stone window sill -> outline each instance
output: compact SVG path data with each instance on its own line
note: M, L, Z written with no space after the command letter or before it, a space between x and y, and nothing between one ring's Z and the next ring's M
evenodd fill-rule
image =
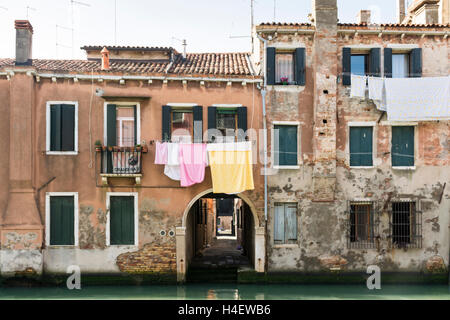
M288 165L284 166L273 166L273 169L279 169L283 170L286 169L291 170L298 169L301 167L298 165L293 165L287 166Z
M273 247L274 249L289 248L299 248L299 245L297 244L274 244Z
M412 171L416 170L416 166L400 166L394 167L393 165L392 169L395 170L405 170L409 171L408 170Z

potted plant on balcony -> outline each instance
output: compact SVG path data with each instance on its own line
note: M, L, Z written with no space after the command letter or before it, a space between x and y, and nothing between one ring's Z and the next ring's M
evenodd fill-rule
M280 78L281 84L286 85L288 84L288 77L282 77Z
M102 144L100 140L96 140L94 144L95 146L96 152L101 152L102 150Z

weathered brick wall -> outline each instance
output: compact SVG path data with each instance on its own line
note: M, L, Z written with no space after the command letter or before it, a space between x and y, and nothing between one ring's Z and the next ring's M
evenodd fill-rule
M160 273L176 273L176 245L168 244L160 245L162 244L151 243L153 244L147 244L141 249L134 252L130 252L119 255L116 262L120 270L120 271L128 273L153 273L151 272Z

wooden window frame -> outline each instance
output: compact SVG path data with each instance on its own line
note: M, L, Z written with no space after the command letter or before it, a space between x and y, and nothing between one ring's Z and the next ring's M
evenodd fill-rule
M106 229L106 247L137 247L139 243L139 239L138 235L139 229L139 220L138 199L138 192L106 192L106 210L107 214ZM116 244L112 245L110 242L110 198L115 196L130 196L134 197L134 244Z
M376 203L372 201L361 201L353 200L348 202L348 222L347 247L349 249L375 249L377 245L375 241L378 235L379 217L376 207ZM357 240L352 241L352 206L361 206L359 207L367 206L368 221L367 228L367 239ZM355 212L355 239L357 239L358 227L356 210Z
M174 113L194 113L193 107L186 107L182 108L176 107L171 107L170 114L170 119L171 139L172 141L173 135L173 117ZM194 119L193 117L192 127L190 131L191 142L193 142L194 134Z
M293 85L297 85L295 78L296 68L295 49L287 48L276 48L275 55L275 68L274 72L276 77L277 69L277 55L291 55L292 57L292 73L293 77L292 81L288 82L287 86L288 85L292 86ZM280 80L275 78L275 84L273 84L278 86L283 85L281 81Z
M78 155L78 101L47 101L46 104L46 155ZM51 146L51 119L50 110L52 105L61 105L63 104L70 105L74 105L75 109L74 130L74 151L54 151L50 150Z
M45 198L45 241L46 247L78 247L79 243L79 234L78 236L79 228L79 213L78 196L78 192L47 192ZM73 196L74 200L74 245L50 245L50 219L51 215L50 208L50 197L57 197L60 196L65 196L63 197Z
M104 145L106 146L108 145L107 136L107 109L108 105L116 105L116 107L131 107L136 106L136 121L135 126L137 126L136 129L136 145L142 144L141 143L141 129L140 104L139 102L127 101L126 102L122 101L105 101L104 104L104 138Z
M237 142L238 138L238 109L234 107L217 107L216 112L216 130L221 131L218 127L217 122L218 124L218 115L219 115L221 111L226 111L224 110L233 111L234 113L234 119L235 123L234 134L234 142ZM223 140L225 140L221 142L226 142L225 138L226 136L222 135ZM231 128L227 128L226 130L230 129ZM217 140L214 142L218 142Z
M298 121L273 121L271 127L271 156L272 168L275 169L290 170L294 170L299 169L302 163L301 152L301 123ZM274 156L275 152L275 126L297 126L297 165L276 165Z

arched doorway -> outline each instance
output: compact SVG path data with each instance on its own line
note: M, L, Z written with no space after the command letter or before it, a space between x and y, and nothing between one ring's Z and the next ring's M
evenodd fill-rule
M236 237L237 244L242 244L244 253L249 260L251 267L258 272L264 272L265 260L265 228L260 226L260 219L256 213L256 209L250 199L242 194L232 196L228 195L218 195L212 193L212 189L208 189L194 197L187 206L183 214L182 221L182 226L176 228L177 282L186 282L186 274L190 263L203 244L207 244L211 237L215 237L219 234L210 234L212 231L211 223L205 223L202 221L202 217L194 217L209 209L204 207L210 205L205 199L216 199L224 197L235 199L236 208L235 218L232 224L233 233ZM216 216L212 223L217 233ZM208 214L209 220L211 222L212 215ZM209 227L209 232L203 229ZM199 227L198 221L202 222Z

